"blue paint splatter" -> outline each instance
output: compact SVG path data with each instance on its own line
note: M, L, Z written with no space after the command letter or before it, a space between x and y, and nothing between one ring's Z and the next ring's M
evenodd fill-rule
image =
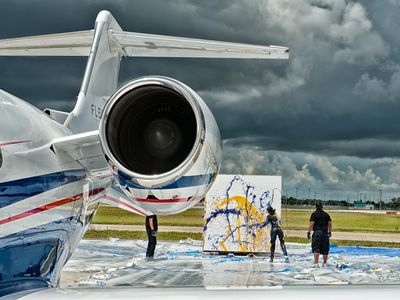
M206 231L210 222L219 216L223 215L226 220L230 233L228 234L208 236L208 238L215 250L219 249L219 243L230 240L230 242L249 246L250 242L247 241L252 237L256 237L257 231L263 228L267 225L267 221L257 222L252 223L251 207L258 207L263 210L274 203L274 189L272 192L268 191L263 192L261 196L258 196L255 192L255 186L248 184L239 176L234 176L234 178L229 182L228 187L225 193L225 199L231 199L230 194L234 184L240 184L243 191L242 195L248 200L245 204L245 209L235 209L229 208L229 201L227 201L224 209L220 209L216 211L211 212L210 216L205 221L204 230ZM236 226L232 226L231 221L231 216L236 216L238 221L240 217L244 218L244 225ZM236 241L235 234L238 230L244 230L247 236L243 241Z
M400 257L400 249L398 248L377 248L367 247L347 246L343 246L331 245L330 248L330 254L334 254L349 255L353 256L374 255L381 256L396 257Z

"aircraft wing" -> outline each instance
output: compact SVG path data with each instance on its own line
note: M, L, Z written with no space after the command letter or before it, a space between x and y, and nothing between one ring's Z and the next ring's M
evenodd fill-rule
M265 46L197 39L168 36L109 30L109 38L112 49L120 53L125 56L142 57L183 57L206 58L235 58L278 59L287 59L289 55L289 48L277 46ZM66 33L54 34L0 40L0 55L5 56L88 56L90 52L94 33L92 30Z
M89 171L97 171L102 169L109 170L108 166L105 161L103 152L102 152L97 129L96 131L87 132L73 135L57 139L52 142L50 148L58 155L64 155L66 160L74 160L80 162L85 169ZM125 210L144 216L153 214L152 213L136 205L134 201L131 201L114 182L110 187L107 188L106 194L100 201L106 204L118 207ZM111 172L105 171L103 172L108 174Z
M98 130L93 131L77 134L56 139L50 144L50 149L58 155L64 155L66 156L65 160L74 160L80 162L85 169L89 171L93 170L97 170L108 167L104 158L104 154L102 151L99 138L99 134Z

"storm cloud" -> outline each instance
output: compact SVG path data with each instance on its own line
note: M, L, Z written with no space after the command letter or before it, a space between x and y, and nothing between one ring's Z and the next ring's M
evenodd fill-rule
M353 191L382 189L388 192L399 191L400 167L400 138L398 113L400 109L400 38L398 34L400 1L300 0L207 1L161 0L37 1L5 0L0 3L0 38L91 29L98 11L109 9L124 30L260 44L272 44L290 47L291 55L288 61L225 60L144 58L123 60L120 77L121 84L137 76L156 74L174 77L196 89L210 107L220 127L225 146L222 172L253 174L282 174L285 189L292 190L296 187L307 187L318 191L327 190ZM86 62L84 58L38 58L0 57L0 87L42 108L49 107L67 111L72 109L78 92Z

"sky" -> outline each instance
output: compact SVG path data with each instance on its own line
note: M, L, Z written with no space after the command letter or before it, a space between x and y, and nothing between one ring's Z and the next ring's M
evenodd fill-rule
M232 173L266 175L281 175L283 179L283 193L294 197L296 188L299 197L316 196L320 198L378 199L379 190L383 190L384 200L400 193L400 52L400 36L397 31L400 26L400 0L374 1L317 0L225 0L214 1L176 0L71 0L67 1L51 0L0 0L0 38L4 38L92 29L98 11L105 9L110 11L125 31L172 35L247 43L287 46L290 50L290 60L264 60L137 58L124 59L121 67L120 80L121 84L139 76L158 74L175 78L189 85L200 94L213 113L220 128L224 147L222 173ZM46 107L67 111L73 108L80 86L87 58L42 58L0 57L0 88L10 92L42 109Z

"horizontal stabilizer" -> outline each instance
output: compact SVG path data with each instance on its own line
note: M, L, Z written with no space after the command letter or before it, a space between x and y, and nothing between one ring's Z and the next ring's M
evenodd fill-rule
M66 33L43 35L0 40L0 55L5 56L89 56L93 38L93 30L89 30L87 31L82 31Z
M137 57L174 57L211 58L276 59L287 59L289 56L289 48L277 46L266 46L198 39L168 36L109 30L110 50L117 52L124 56ZM5 56L88 56L92 45L94 30L56 34L42 35L27 37L0 40L0 55Z
M147 34L128 32L122 32L110 31L112 38L114 38L123 50L125 55L129 56L144 57L180 57L215 58L246 58L269 59L287 59L289 55L289 48L277 46L264 46L227 42L169 36Z

